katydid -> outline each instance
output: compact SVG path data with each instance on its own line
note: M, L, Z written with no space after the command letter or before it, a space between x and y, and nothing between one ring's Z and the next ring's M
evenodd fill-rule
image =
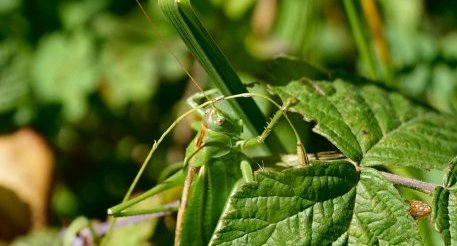
M302 165L307 164L307 156L296 131L288 117L285 111L296 103L296 98L291 98L281 106L267 96L253 93L239 93L246 90L238 86L234 91L229 88L220 88L225 96L219 96L200 105L191 101L193 109L178 117L153 146L126 195L122 203L109 209L108 213L116 217L136 214L136 211L125 211L131 206L157 193L184 183L184 188L178 215L175 239L175 245L204 245L208 243L227 200L233 188L240 182L249 182L255 180L247 156L242 153L243 149L262 143L270 133L273 127L282 115L290 124L297 139L297 154ZM128 200L138 180L158 146L175 125L185 117L195 111L204 113L202 127L186 151L186 156L183 162L183 170L176 173L150 190L130 200ZM263 132L256 130L261 133L258 137L245 140L241 139L240 135L243 129L243 124L251 124L250 120L242 122L237 116L246 116L246 111L239 111L238 105L234 107L237 117L222 111L216 106L220 101L252 97L258 97L263 98L271 102L279 109ZM232 83L241 81L226 63L222 54L213 56L223 59L215 61L210 58L206 64L218 64L218 68L214 69L216 74L216 80L220 80L224 77L233 80ZM259 110L254 104L254 112L248 111L258 121L264 119ZM184 35L183 32L190 31L200 32L204 29L200 27L197 29L191 28L179 33L192 41L201 39ZM192 77L188 71L183 67L185 71L200 90L198 84ZM217 48L210 45L210 52L220 52ZM209 94L201 91L199 95L206 98ZM160 0L166 8L168 3ZM153 209L149 212L156 212L161 209ZM196 23L194 18L190 24L192 25ZM206 55L206 49L200 55ZM174 53L166 46L172 54ZM225 77L220 73L225 73ZM238 94L231 95L234 92ZM139 211L143 213L147 211Z
M109 209L108 213L116 217L137 214L133 211L123 211L131 206L157 193L184 183L183 193L179 210L176 230L175 245L204 245L208 243L222 211L234 186L242 180L247 183L254 180L248 157L243 154L241 150L254 146L263 142L279 119L283 115L291 126L297 138L297 150L301 165L307 164L307 158L303 147L294 128L285 111L296 103L296 99L292 98L281 106L267 96L253 93L245 93L226 97L222 96L197 106L180 117L171 125L154 145L149 156L145 161L145 165L149 161L150 157L163 139L179 121L194 111L200 111L208 106L210 106L205 112L201 128L187 150L183 165L185 171L179 171L165 181L139 196ZM249 96L260 97L270 101L279 109L260 136L244 140L240 138L243 127L241 120L221 111L215 103L223 99L230 99ZM143 166L125 197L129 196L144 168ZM151 212L160 211L154 208Z

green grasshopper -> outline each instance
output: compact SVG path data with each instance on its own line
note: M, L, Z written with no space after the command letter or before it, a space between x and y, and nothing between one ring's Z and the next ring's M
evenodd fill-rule
M206 98L215 92L207 93L202 91L188 100L189 103L193 108L176 119L172 124L154 144L126 195L122 203L109 209L107 213L115 217L162 211L170 211L170 208L154 209L147 211L131 211L127 209L133 205L153 195L184 183L184 187L178 214L175 238L175 245L205 245L209 242L215 227L233 188L244 182L250 182L254 179L249 159L242 151L250 147L258 145L264 142L274 126L282 116L288 121L297 139L297 152L300 164L304 165L308 163L306 154L297 132L285 112L296 103L296 98L291 98L281 106L267 96L253 93L238 93L233 96L229 88L229 93L223 91L226 96L218 96L199 105L194 101L199 98ZM178 171L161 183L139 196L129 200L131 194L137 182L154 152L173 127L184 118L195 111L199 112L203 117L201 128L187 149L182 171ZM244 140L240 137L245 123L241 119L223 111L218 106L219 101L252 97L258 97L268 100L279 109L268 124L263 132L257 137ZM194 83L199 87L187 71L186 72ZM229 77L238 79L236 75Z
M184 187L177 221L175 245L204 245L208 243L221 213L230 194L234 187L241 182L250 182L254 179L248 156L243 154L242 150L261 144L270 133L273 127L283 115L291 126L297 137L297 150L300 162L304 166L308 161L303 146L300 141L297 133L285 111L296 103L296 99L292 98L282 106L278 105L275 101L264 95L252 93L245 93L226 97L221 96L202 104L187 112L176 120L153 146L150 156L164 138L179 121L194 111L202 111L205 107L210 106L205 112L201 128L194 139L186 150L186 156L183 162L183 171L179 171L163 182L150 190L135 198L108 209L108 213L116 217L121 216L135 215L140 213L160 211L156 209L149 211L124 211L129 207L157 193L184 183ZM240 138L243 128L242 121L222 111L215 104L223 99L228 100L241 97L252 97L252 96L266 99L273 103L279 109L266 127L262 135L244 140ZM126 197L129 197L138 179L136 177ZM145 164L149 161L147 157Z

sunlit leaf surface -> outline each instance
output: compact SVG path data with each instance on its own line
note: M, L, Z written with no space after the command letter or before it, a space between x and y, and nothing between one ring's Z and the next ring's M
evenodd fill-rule
M366 166L381 165L412 166L420 168L433 168L442 169L457 153L457 118L451 115L441 114L412 102L405 97L393 92L388 92L373 85L356 86L342 80L338 79L332 82L294 81L284 87L278 87L273 90L284 100L290 97L295 97L300 101L293 109L303 115L305 120L317 123L313 130L327 138L349 158Z
M408 207L396 189L376 171L370 168L363 168L361 172L356 171L355 167L347 161L335 161L331 162L313 162L311 166L303 168L291 169L281 172L257 172L256 181L241 186L231 198L212 239L211 245L334 245L360 244L367 245L385 243L396 245L403 243L410 244L418 244L421 240L415 222L407 212ZM403 233L397 233L400 227Z

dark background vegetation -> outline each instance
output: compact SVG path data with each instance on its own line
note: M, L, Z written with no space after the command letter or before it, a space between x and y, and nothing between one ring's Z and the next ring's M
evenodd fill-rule
M134 0L69 1L65 0L1 0L0 5L0 133L7 134L24 127L32 128L46 139L56 157L49 206L49 226L60 228L80 215L106 220L106 209L121 200L151 145L183 109L182 100L196 89L190 84L182 69L164 47L168 46L191 72L197 74L201 84L205 83L204 76L160 12L155 1L144 2L154 22L154 27L149 26ZM338 1L308 1L282 0L261 10L260 1L241 1L195 0L195 4L204 22L233 65L247 83L263 77L263 61L280 53L287 53L304 59L317 67L367 76L366 66L360 59L342 3ZM377 1L383 24L383 30L389 45L394 85L410 96L427 103L441 111L451 113L456 111L457 99L457 6L453 1L383 0ZM182 159L184 147L192 132L185 127L178 135L186 138L168 138L155 156L145 176L140 183L140 188L145 189L153 185L162 169L168 164Z

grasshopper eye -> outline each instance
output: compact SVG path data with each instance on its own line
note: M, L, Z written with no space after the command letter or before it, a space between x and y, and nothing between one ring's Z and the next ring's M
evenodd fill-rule
M225 122L224 118L217 118L216 120L216 124L220 126L224 124Z

